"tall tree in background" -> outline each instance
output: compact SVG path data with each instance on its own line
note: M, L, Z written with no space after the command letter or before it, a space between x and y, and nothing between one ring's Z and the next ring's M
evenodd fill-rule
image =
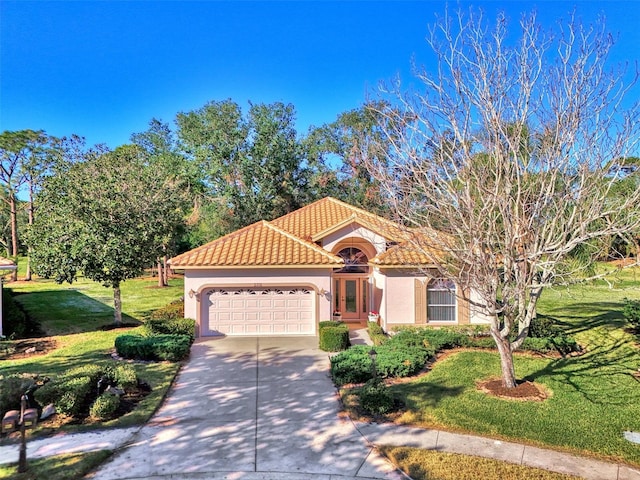
M51 153L51 144L53 140L44 131L22 130L20 131L6 131L0 134L0 182L6 191L5 201L8 205L11 229L11 245L10 254L16 262L19 252L18 211L18 192L28 182L30 194L35 183L35 178L40 175L40 172L46 170ZM17 281L17 269L12 274L11 281ZM32 219L31 197L30 196L29 209L29 219Z
M230 100L219 102L211 102L196 111L177 114L178 136L185 152L202 173L207 205L203 209L215 219L206 235L209 240L262 219L271 219L294 210L307 201L307 187L311 173L294 127L295 113L293 106L280 103L268 104L251 104L247 116L243 115L239 106Z
M150 165L154 168L156 176L160 178L181 178L184 190L183 195L176 199L186 213L188 197L198 193L196 172L179 151L176 139L168 124L154 118L149 123L149 128L144 132L133 134L130 141L145 151ZM161 255L157 260L158 286L168 286L169 271L167 263L168 255L175 252L172 248L181 229L185 223L181 221L166 226L165 234L160 236L161 242Z
M379 214L385 214L385 205L381 201L381 186L367 168L369 163L384 164L388 156L390 143L384 136L392 130L382 126L391 117L379 114L388 104L384 102L370 102L357 109L340 114L335 122L311 129L305 140L310 156L324 166L333 165L333 169L324 172L329 176L325 181L327 194L337 197L349 203Z
M127 145L107 153L91 153L85 161L59 168L55 175L46 180L36 202L39 213L27 236L27 242L33 249L33 266L36 273L47 278L53 278L60 283L64 281L73 282L80 271L88 278L113 289L114 301L114 319L116 324L122 324L122 311L119 286L124 281L141 275L146 267L153 264L160 254L163 238L176 222L182 221L183 213L181 202L183 186L179 178L159 175L143 150L136 146Z
M385 198L399 220L418 229L412 231L411 244L431 259L430 276L451 278L457 282L459 295L466 296L472 288L480 297L471 301L491 321L490 331L500 354L504 387L516 387L513 353L526 339L543 287L576 280L581 264L568 262L576 248L593 245L606 236L626 235L640 225L640 190L636 184L622 196L609 195L621 176L611 168L617 158L630 156L638 146L640 121L638 103L624 110L625 72L607 68L608 54L614 42L601 23L588 28L573 20L562 24L555 35L543 32L534 14L521 17L519 36L507 31L507 19L500 14L494 25L473 9L454 17L445 16L431 29L428 41L437 62L434 73L423 71L417 74L423 88L403 91L397 83L390 89L395 108L382 108L379 113L390 117L384 128L392 148L387 165L371 161L370 170L385 189ZM592 256L600 253L595 249L585 249Z

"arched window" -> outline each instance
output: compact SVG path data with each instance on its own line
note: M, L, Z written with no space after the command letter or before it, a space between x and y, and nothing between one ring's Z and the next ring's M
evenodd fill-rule
M456 287L454 281L443 279L434 279L429 282L427 286L427 322L456 322Z
M369 273L368 259L367 255L360 249L353 247L349 247L341 250L336 254L343 259L345 263L344 267L336 271L336 273Z

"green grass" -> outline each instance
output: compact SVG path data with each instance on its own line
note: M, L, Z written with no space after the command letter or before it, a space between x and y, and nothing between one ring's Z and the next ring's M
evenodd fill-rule
M40 279L29 282L21 281L7 284L16 294L15 298L33 318L39 322L47 335L61 335L94 330L113 323L113 290L90 280L81 278L72 284L58 284L51 280ZM147 313L181 297L183 293L183 279L180 277L170 280L170 287L158 288L156 280L147 278L127 280L121 286L123 322L132 323L140 322Z
M488 480L570 480L580 478L530 467L512 464L496 460L472 456L406 447L394 447L384 446L380 448L381 452L391 460L414 480L475 480L479 479Z
M0 479L27 480L37 480L41 479L54 480L64 480L81 478L107 459L112 453L107 450L80 454L61 455L50 457L34 459L27 459L27 472L21 474L17 472L17 464L0 465Z
M31 282L20 282L9 285L18 293L16 299L32 317L39 321L48 335L53 335L59 347L44 355L14 360L3 360L0 364L0 375L6 375L26 373L48 376L54 376L80 365L111 362L110 352L113 348L115 338L123 333L138 330L132 329L99 330L102 326L111 324L113 320L110 291L99 284L85 280L69 285L39 279ZM162 362L158 363L134 363L138 376L152 386L152 393L140 402L134 411L110 422L87 425L68 425L64 429L77 430L107 426L112 427L122 427L144 423L152 414L160 403L179 368L179 364ZM171 279L171 286L166 288L154 288L156 281L147 279L128 280L122 284L123 310L126 314L125 321L141 323L145 313L165 305L182 295L182 278Z
M640 355L635 338L629 331L621 314L623 297L640 298L638 270L623 273L612 288L603 282L544 292L539 305L539 312L555 317L587 349L583 355L569 358L549 358L517 356L515 360L516 373L520 377L544 385L553 395L544 402L517 402L490 397L476 389L476 382L500 374L499 358L495 353L484 351L467 351L454 354L435 364L430 373L409 383L392 386L392 393L406 403L407 410L398 421L422 425L476 433L578 452L640 465L640 448L622 438L624 430L640 431L640 384L633 375L640 366Z

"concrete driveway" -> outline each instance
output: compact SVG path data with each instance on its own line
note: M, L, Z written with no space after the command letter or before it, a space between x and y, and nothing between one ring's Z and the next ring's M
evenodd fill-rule
M149 424L143 427L130 445L118 453L95 474L94 478L102 480L149 478L248 479L327 479L359 478L397 479L404 478L372 450L350 420L338 417L339 405L335 389L328 375L329 361L326 353L317 349L317 338L301 337L255 338L256 336L199 340L193 346L190 360L183 368L165 403Z

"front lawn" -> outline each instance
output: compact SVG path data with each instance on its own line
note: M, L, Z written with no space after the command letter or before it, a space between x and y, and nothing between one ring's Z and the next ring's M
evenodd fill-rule
M54 377L79 366L112 362L111 355L116 337L129 332L137 333L139 329L132 328L102 330L113 323L111 291L93 282L82 280L72 285L60 285L44 279L30 282L20 282L8 285L18 293L15 298L32 317L39 321L42 327L56 342L57 348L43 355L34 355L12 360L1 360L0 365L0 377L15 374L33 374ZM147 382L152 388L151 393L142 400L134 410L123 416L110 421L101 423L66 425L65 429L76 430L99 427L125 427L146 422L159 405L179 368L177 363L159 362L155 363L139 362L133 364L139 378ZM182 278L171 280L172 287L156 288L154 279L138 279L125 281L122 286L123 314L126 322L141 324L145 313L166 305L182 295ZM48 432L50 427L46 421L37 428L41 432Z
M27 472L23 473L17 473L17 464L0 465L0 479L25 480L37 480L46 478L48 480L63 480L83 478L88 473L107 459L112 453L107 450L79 454L59 455L50 457L27 460Z
M486 458L407 447L396 447L384 446L379 448L383 454L391 459L397 466L414 480L474 480L478 479L487 480L514 480L518 479L537 480L577 480L581 477L570 476L541 469L518 465Z
M547 358L538 356L518 355L515 360L516 372L519 377L541 384L551 392L551 397L542 402L520 402L495 398L479 391L475 382L500 375L499 359L496 353L485 351L463 351L449 355L434 365L431 372L408 383L394 385L391 389L394 396L406 403L406 412L399 418L399 422L475 433L572 451L640 465L640 447L623 439L624 430L640 431L640 385L635 375L640 367L640 355L635 336L629 331L621 313L624 298L640 298L640 284L635 277L639 270L624 272L611 289L605 282L575 287L568 290L545 291L540 303L539 312L556 318L585 348L586 352L580 356L563 358Z
M15 293L15 300L20 303L33 319L39 322L46 335L61 335L95 330L113 324L113 291L96 282L81 278L72 284L58 284L51 280L39 279L29 282L21 281L5 285ZM183 296L183 279L178 277L171 280L169 287L157 288L157 280L146 278L127 280L121 284L123 323L138 324L144 315Z

